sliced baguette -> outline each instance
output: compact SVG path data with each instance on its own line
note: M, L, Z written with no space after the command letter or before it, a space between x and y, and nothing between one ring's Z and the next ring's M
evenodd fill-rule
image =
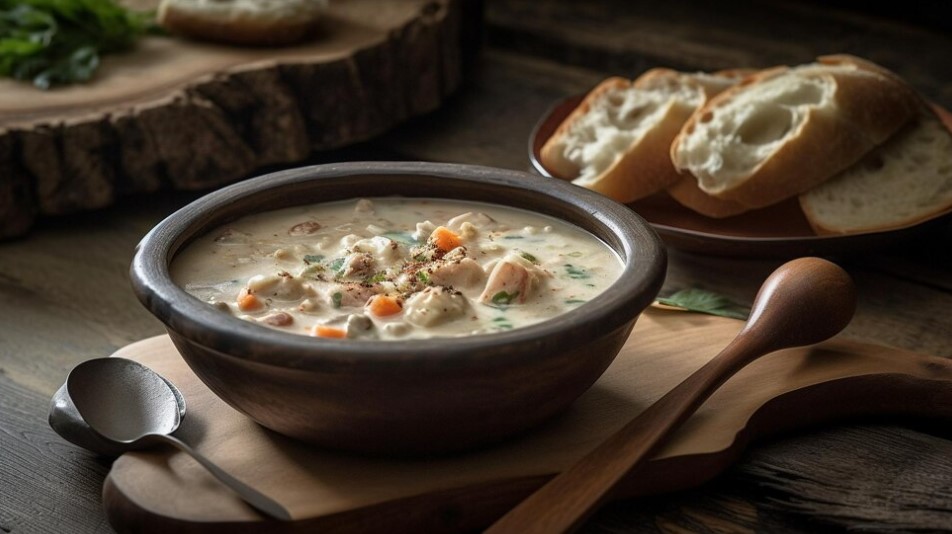
M309 33L328 5L327 0L286 0L276 1L246 0L161 0L156 15L157 24L171 33L196 39L246 45L285 45L303 40Z
M700 214L713 218L724 218L740 214L751 210L746 205L727 199L722 199L708 194L699 187L697 178L687 173L683 173L677 181L667 188L667 193L680 204Z
M931 110L924 109L917 121L907 126L883 145L869 153L859 162L837 176L798 196L802 211L817 234L861 233L906 227L928 219L938 214L952 209L952 133Z
M881 67L850 56L827 56L820 62L793 67L776 67L755 74L713 98L687 121L670 148L670 156L677 170L694 175L702 192L752 208L765 207L807 191L844 170L916 117L921 103L916 92L907 84Z
M643 198L662 190L680 178L668 155L671 142L687 119L713 95L734 84L737 78L747 72L742 70L711 74L701 73L684 73L668 69L659 68L649 70L632 82L616 76L605 80L588 93L583 101L560 125L540 151L541 163L555 176L596 191L623 203Z

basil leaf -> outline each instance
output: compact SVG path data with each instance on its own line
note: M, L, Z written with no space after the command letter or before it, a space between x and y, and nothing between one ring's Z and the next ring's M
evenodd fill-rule
M734 302L723 296L710 291L697 288L690 288L677 291L669 296L656 298L656 302L664 305L682 308L686 310L744 320L748 317L750 310Z

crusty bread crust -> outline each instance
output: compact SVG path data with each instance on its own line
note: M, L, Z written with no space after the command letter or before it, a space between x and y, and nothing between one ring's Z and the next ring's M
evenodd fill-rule
M568 180L574 179L580 171L579 167L565 156L562 144L569 131L580 118L591 112L593 106L607 93L617 90L624 90L631 87L631 81L621 77L609 77L590 90L582 101L560 124L540 150L540 158L544 167L555 177Z
M718 198L708 194L701 190L695 177L685 172L680 179L667 188L667 193L680 204L700 214L713 218L724 218L740 214L750 210L747 206L734 201Z
M834 85L833 106L809 108L797 131L791 133L776 150L754 168L741 180L726 186L701 179L698 185L708 194L753 208L769 206L814 187L858 161L864 154L882 142L915 117L919 106L917 94L903 81L857 63L852 65L807 65L796 69L781 67L766 70L748 78L743 82L713 98L686 123L672 144L670 153L676 167L682 170L693 171L681 155L681 145L686 138L732 101L744 99L749 92L778 77L793 75L817 79Z
M798 196L800 207L814 231L819 235L867 233L909 227L952 210L952 134L933 110L926 107L917 119L842 173Z
M292 6L285 4L281 10L248 11L235 1L235 7L229 7L227 2L218 2L214 9L206 9L194 0L163 0L160 4L156 16L158 24L169 32L196 39L242 45L277 46L300 42L309 36L325 5L322 1L300 1Z
M608 78L588 93L583 101L559 126L540 151L540 161L553 175L601 193L620 202L631 202L661 191L679 180L681 176L672 164L669 155L670 144L692 113L711 96L734 83L734 77L747 73L741 70L733 71L728 75L721 76L684 73L664 68L655 68L647 71L632 82L620 77ZM661 95L688 89L700 101L695 105L673 95L667 97L655 122L616 154L611 165L594 177L578 177L582 169L567 157L568 138L572 129L595 108L604 104L600 101L612 92L633 91L656 92Z

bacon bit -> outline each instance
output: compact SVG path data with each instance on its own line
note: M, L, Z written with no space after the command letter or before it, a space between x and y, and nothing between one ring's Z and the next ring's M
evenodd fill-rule
M318 337L333 338L345 338L347 334L344 329L322 325L316 325L313 329L313 335Z
M315 221L307 221L305 222L299 223L291 227L288 232L289 235L294 236L311 235L318 231L321 227L321 225Z
M238 297L237 303L239 310L246 312L257 310L263 307L263 302L254 295L250 293L244 293Z
M436 247L445 252L455 249L461 245L461 240L457 234L445 227L441 226L435 229L431 234L430 239Z
M380 317L392 315L402 312L402 305L398 299L387 295L376 295L368 301L367 306L370 312L376 316Z

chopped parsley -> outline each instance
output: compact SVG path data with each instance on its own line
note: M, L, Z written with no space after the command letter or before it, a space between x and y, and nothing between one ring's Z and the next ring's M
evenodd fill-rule
M342 297L343 296L341 292L336 292L331 295L332 299L333 307L336 309L341 307Z
M583 268L575 266L571 264L564 264L568 277L572 279L587 279L591 277L589 272Z
M331 271L337 272L341 271L346 258L340 257L341 258L336 258L330 262L328 266Z
M310 264L316 264L320 263L324 260L325 256L321 255L305 255L303 259L305 263Z
M520 252L520 255L525 259L533 263L538 263L538 262L537 258L533 255L527 252L522 251L524 252Z
M416 272L416 278L422 282L422 283L427 284L429 283L429 276L427 272L423 270L420 270Z
M510 304L513 300L517 298L520 292L516 291L511 293L504 291L500 291L492 296L491 301L493 304L500 305L506 305Z

